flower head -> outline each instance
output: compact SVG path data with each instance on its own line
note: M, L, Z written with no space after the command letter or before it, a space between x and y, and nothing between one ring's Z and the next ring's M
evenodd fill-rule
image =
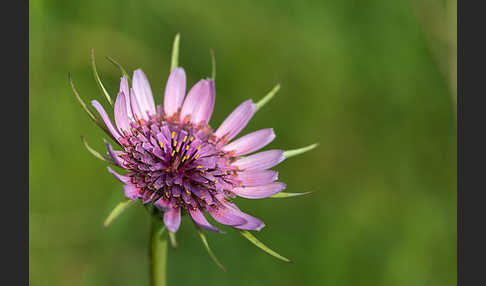
M108 154L116 165L129 171L125 174L120 174L109 168L110 172L124 184L123 188L127 199L140 200L143 204L152 203L164 213L164 222L169 231L176 232L179 227L181 219L181 212L187 212L198 226L213 231L219 230L208 222L203 214L207 212L219 223L246 230L259 230L265 225L262 221L241 211L231 200L237 196L253 199L265 198L280 192L285 188L285 184L277 181L278 173L270 169L285 159L283 150L269 150L249 155L270 143L275 137L273 129L262 129L233 140L245 127L257 110L257 105L251 100L243 101L215 131L208 124L213 110L215 99L215 88L213 79L204 79L195 84L186 95L186 76L183 68L176 67L171 72L165 88L164 106L155 106L150 84L141 69L134 71L131 88L126 77L121 78L120 89L114 105L114 125L98 101L91 101L111 134L123 149L118 152L107 142Z

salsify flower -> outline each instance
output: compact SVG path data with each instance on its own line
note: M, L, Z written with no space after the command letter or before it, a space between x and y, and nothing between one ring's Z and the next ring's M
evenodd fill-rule
M145 205L152 205L163 213L163 224L173 234L180 228L182 214L188 213L197 227L216 232L221 232L206 219L205 214L209 214L216 222L243 231L244 236L268 252L272 252L253 237L247 230L260 231L265 225L263 221L239 209L233 200L237 197L256 199L275 197L287 186L278 180L278 172L270 169L289 157L309 150L316 145L296 150L286 151L279 149L259 151L275 139L275 133L271 127L246 134L236 139L260 107L268 101L278 90L278 86L257 104L250 99L245 101L235 108L215 130L209 124L215 103L215 78L201 79L186 92L186 74L184 69L174 64L167 81L162 105L156 105L150 84L141 68L134 71L130 82L129 77L123 69L125 75L121 78L119 90L113 107L114 123L100 103L95 99L91 103L98 113L98 118L81 102L90 115L114 140L121 147L117 150L105 140L108 156L95 154L128 172L120 173L108 166L108 171L123 184L124 195L130 200L139 201ZM96 79L111 104L111 99L101 82L97 73L93 58L93 66ZM280 194L280 197L299 195L300 194Z
M99 102L95 100L91 103L97 110L112 135L122 147L124 151L116 151L107 143L108 153L115 164L130 171L124 175L119 174L109 168L110 172L124 184L123 189L127 198L134 200L141 200L143 204L152 203L164 213L164 223L168 230L175 232L179 229L182 211L187 211L198 226L213 231L219 231L205 219L203 212L209 213L217 222L240 229L259 230L265 225L262 221L241 211L230 200L236 196L255 199L268 197L285 189L285 183L276 182L278 172L267 170L284 160L283 150L271 150L244 157L243 156L258 150L272 141L276 136L271 128L253 132L236 140L231 141L246 125L258 108L251 100L245 101L235 109L214 132L208 125L213 110L215 99L215 88L213 79L204 79L195 84L185 96L186 78L184 69L176 67L171 72L165 89L164 106L155 106L151 88L143 70L134 70L132 87L130 88L126 76L121 79L120 89L114 105L115 127Z

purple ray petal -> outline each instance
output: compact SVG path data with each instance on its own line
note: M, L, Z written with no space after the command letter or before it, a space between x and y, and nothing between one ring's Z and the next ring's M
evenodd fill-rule
M168 230L172 232L177 232L178 229L180 225L181 219L180 208L178 207L176 208L172 208L164 213L164 223Z
M133 74L132 86L138 101L139 106L141 110L144 114L154 114L156 113L154 101L151 88L148 80L144 72L140 69L136 69Z
M265 198L273 195L283 190L286 186L284 183L280 182L274 182L269 184L260 186L252 187L240 187L232 189L231 192L232 192L241 197L242 197L250 199L256 199Z
M243 218L248 222L246 223L241 225L235 226L234 227L239 229L250 230L254 230L259 231L265 226L264 222L257 218L243 212L234 204L226 201L225 205L230 209L237 215Z
M162 188L164 184L164 180L160 177L154 181L153 186L157 189L158 189Z
M125 95L129 95L129 86L128 79L124 76L122 76L120 82L120 87L119 92L123 92Z
M130 96L129 94L131 109L135 120L139 120L143 119L147 120L148 119L148 115L144 112L143 112L141 108L138 99L132 87L130 90Z
M146 190L142 196L142 203L145 204L146 204L152 201L157 195L157 193L155 192L147 191Z
M182 192L181 188L182 187L178 185L174 185L172 188L172 196L176 197L180 197Z
M123 187L124 193L126 197L133 200L137 200L140 196L139 191L139 189L132 185L124 185Z
M214 81L209 79L200 80L200 81L194 85L188 93L183 105L181 112L181 120L183 120L188 116L190 117L190 121L194 124L204 124L208 122L211 116L213 111L215 98L215 94Z
M267 150L269 151L264 151L236 160L232 165L242 170L259 170L271 168L276 165L283 161L285 158L282 150Z
M129 134L130 130L130 121L127 108L127 104L126 100L127 98L124 93L125 92L120 92L117 96L114 107L114 112L115 122L117 126L117 127L121 134Z
M208 95L207 95L203 97L198 109L196 111L192 116L194 122L198 124L206 124L208 123L210 119L214 109L215 97L215 85L213 80L208 80L208 90L209 88Z
M207 210L212 217L218 222L222 224L233 226L245 224L247 221L241 217L234 214L229 208L225 207L207 207Z
M269 170L255 170L253 171L249 171L239 172L237 176L237 179L241 181L242 185L245 187L251 187L269 184L278 179L278 173L277 171Z
M102 106L97 100L92 100L94 101L91 101L92 106L96 109L107 127L110 133L118 140L121 136L118 131L113 124L110 119L108 115Z
M196 206L196 203L192 196L186 192L182 192L181 195L184 202L188 205Z
M186 88L186 76L185 72L183 68L175 67L170 74L166 85L164 99L164 110L167 117L171 116L178 111L181 107L184 101L185 92Z
M108 171L117 179L121 182L126 184L130 184L130 177L123 175L121 175L115 172L111 167L107 167Z
M223 122L214 134L220 138L225 138L226 142L230 140L236 136L248 123L256 111L257 107L251 99L244 102L237 107Z
M121 151L114 150L114 153L117 157L120 163L123 168L127 169L127 164L128 162L121 156L125 154L125 152Z
M195 223L200 227L211 231L220 233L221 231L210 224L204 216L204 215L198 208L192 209L190 207L188 211L192 218Z
M267 129L264 129L253 132L246 135L224 146L222 149L227 152L233 152L235 156L240 156L248 154L256 151L262 148L271 142L275 138L275 134L272 127Z
M113 161L117 166L123 167L122 163L112 146L108 141L104 140L107 150L109 155Z
M120 83L120 92L124 92L123 93L125 97L125 102L127 113L128 119L129 117L129 122L130 122L134 121L134 117L132 112L130 100L130 90L128 82L128 80L126 77L122 77Z
M207 190L197 187L193 187L189 190L191 190L191 192L199 198L204 200L206 203L211 204L213 203L213 201L210 194Z
M154 203L154 207L155 206L162 211L165 212L171 209L170 203L162 198L158 200Z

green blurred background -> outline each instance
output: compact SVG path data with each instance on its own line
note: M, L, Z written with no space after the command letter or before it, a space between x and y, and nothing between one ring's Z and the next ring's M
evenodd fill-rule
M225 235L207 234L211 246L228 270L225 274L210 260L188 218L184 218L178 235L179 249L169 251L169 285L456 285L456 44L456 1L371 0L319 1L97 1L31 0L30 5L30 65L29 270L31 285L148 285L147 249L149 221L144 208L138 205L128 210L107 230L101 222L123 196L120 184L106 170L106 164L91 156L81 144L80 135L85 135L93 147L103 151L103 133L91 122L74 97L68 85L67 73L71 72L78 91L86 101L97 98L105 104L91 72L89 52L94 47L99 70L109 91L113 94L118 90L119 71L103 58L110 55L131 71L140 67L146 72L158 103L162 102L163 87L168 76L172 41L177 31L181 33L181 65L187 70L189 86L211 73L210 49L214 49L217 63L216 104L211 124L215 128L236 105L249 98L258 100L278 82L282 87L278 95L254 117L245 132L274 126L278 138L267 148L296 148L315 142L321 145L311 152L285 161L276 168L291 192L314 191L310 196L289 199L237 200L242 209L264 220L268 226L255 236L296 263L286 264L269 256L229 229Z

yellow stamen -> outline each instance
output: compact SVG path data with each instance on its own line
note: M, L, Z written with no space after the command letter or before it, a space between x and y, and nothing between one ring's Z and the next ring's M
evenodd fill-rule
M180 146L178 146L176 150L176 152L179 152L180 148Z
M186 146L185 150L186 148L186 152L189 148L189 146Z
M189 196L190 194L190 193L186 188L185 191Z
M198 169L203 167L200 165L199 165L195 168L199 168Z
M201 147L201 146L200 144L197 148L198 151Z
M175 147L177 144L177 140L174 140L173 146Z
M163 148L163 144L160 140L159 142L159 146L161 147L162 150Z
M199 156L199 155L198 153L195 157L196 160Z
M186 156L184 156L182 160L183 163L186 159Z
M194 138L193 135L192 137L191 135L190 142L192 142Z
M182 142L185 142L187 139L187 135L186 135L183 140Z
M175 134L174 130L171 135L171 138L174 139Z
M175 153L175 149L174 152L173 150L171 156L173 157Z

